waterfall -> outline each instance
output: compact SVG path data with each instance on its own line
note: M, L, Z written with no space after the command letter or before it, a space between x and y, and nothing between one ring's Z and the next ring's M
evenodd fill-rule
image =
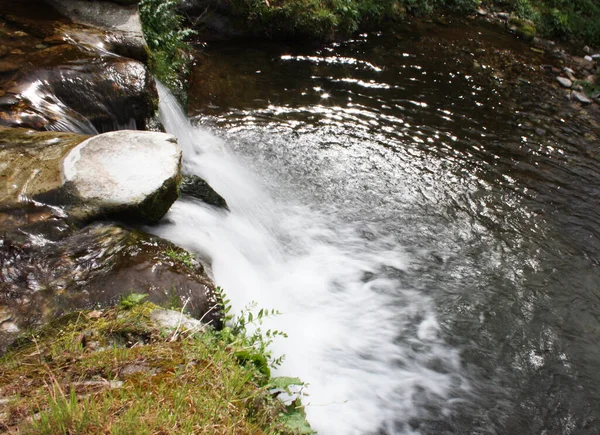
M434 410L442 414L456 391L469 388L461 375L458 352L443 341L431 298L414 289L403 288L401 274L411 267L411 256L394 242L366 237L359 227L337 215L335 207L322 204L303 204L294 193L294 186L283 186L287 195L270 195L280 181L274 179L268 187L256 174L260 169L237 157L225 143L207 131L192 126L170 93L159 83L160 118L168 132L178 137L184 156L183 171L201 176L226 199L231 211L224 211L185 197L176 202L161 225L150 230L196 253L209 263L214 282L223 288L233 303L235 312L255 300L260 308L274 308L283 313L268 320L269 326L284 331L290 336L273 342L274 356L285 355L284 363L276 370L276 375L297 376L308 384L304 399L308 420L320 435L341 435L376 433L419 433L419 419L427 419Z

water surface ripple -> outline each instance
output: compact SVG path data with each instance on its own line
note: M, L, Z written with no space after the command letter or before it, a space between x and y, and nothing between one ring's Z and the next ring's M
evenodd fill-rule
M600 175L598 122L566 103L531 70L552 59L535 58L527 46L496 30L480 27L449 27L392 35L372 34L322 48L215 46L193 76L190 109L198 128L184 149L187 171L200 173L229 201L229 215L182 198L159 231L212 260L214 277L240 306L252 299L285 312L275 323L291 335L275 349L288 355L280 373L298 375L308 382L307 412L313 426L322 434L476 433L481 434L594 434L600 431L599 213Z

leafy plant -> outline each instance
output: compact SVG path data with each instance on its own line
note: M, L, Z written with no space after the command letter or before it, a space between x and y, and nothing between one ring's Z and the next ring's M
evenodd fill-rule
M217 287L216 291L224 314L224 328L218 333L220 338L233 350L236 357L241 363L250 363L269 379L270 375L270 368L279 366L283 360L284 356L274 357L269 347L276 337L287 337L286 332L270 329L264 331L261 326L265 319L282 314L277 310L260 309L255 315L257 303L253 302L247 306L237 315L233 316L231 303L221 288Z
M169 248L164 251L165 256L172 260L177 261L183 264L188 267L193 267L195 259L193 254L185 250L181 249L175 249Z
M185 91L185 80L189 72L191 60L191 50L186 40L196 33L192 30L183 27L184 18L177 13L176 8L179 0L141 0L139 4L139 13L146 41L150 50L150 64L154 75L174 92L180 94Z
M134 307L143 303L145 298L149 297L147 294L133 293L129 293L129 294L121 296L120 301L120 307L124 309L130 309Z

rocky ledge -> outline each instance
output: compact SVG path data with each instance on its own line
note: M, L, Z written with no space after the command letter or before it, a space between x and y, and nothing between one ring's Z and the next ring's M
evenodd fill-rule
M113 306L129 293L145 294L149 300L162 306L173 306L219 328L222 315L215 286L200 263L190 254L167 241L124 225L132 226L156 223L178 197L181 180L181 152L174 137L163 133L140 131L155 114L158 97L154 80L147 66L147 49L140 29L136 1L120 0L123 6L97 1L61 0L0 0L0 186L0 280L0 354L24 331L45 325L60 315L84 308L93 309Z

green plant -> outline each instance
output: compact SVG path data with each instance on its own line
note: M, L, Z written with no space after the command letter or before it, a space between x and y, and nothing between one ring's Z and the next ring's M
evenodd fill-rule
M148 297L148 294L133 293L129 293L129 294L121 296L119 304L121 308L126 309L130 309L134 307L143 303L144 299Z
M269 347L276 337L287 337L286 333L282 331L269 329L265 331L261 327L263 320L281 314L278 310L261 309L254 315L257 303L253 302L247 306L237 315L233 316L231 302L225 295L221 288L217 287L216 291L224 316L225 325L222 330L218 332L220 338L233 350L236 357L242 363L250 363L269 379L270 375L270 367L277 367L282 363L284 356L274 357Z
M155 76L173 91L180 94L185 91L185 81L191 64L191 50L186 40L196 33L192 30L183 27L183 17L178 14L176 8L179 0L141 0L139 4L139 13L144 33L150 52L150 65Z
M172 260L177 261L181 263L190 268L194 266L195 258L193 254L185 250L181 249L175 249L169 248L164 251L165 256Z

